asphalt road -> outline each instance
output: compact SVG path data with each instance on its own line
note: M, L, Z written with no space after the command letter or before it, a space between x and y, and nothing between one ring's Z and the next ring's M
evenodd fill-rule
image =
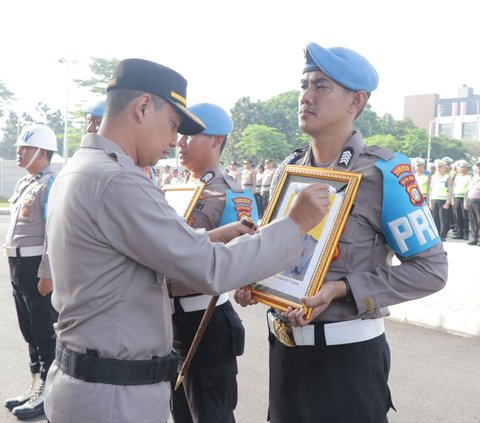
M387 332L392 354L392 363L390 386L397 411L389 414L390 423L480 423L480 338L470 338L452 335L439 331L387 320ZM265 312L266 308L262 305L246 308L237 308L244 322L247 334L245 354L239 358L239 401L236 413L238 423L258 423L266 421L268 389L268 369ZM10 287L7 260L3 258L0 262L0 400L22 392L29 383L28 358L27 349L19 331ZM9 423L19 421L5 408L0 406L0 423ZM0 238L4 240L9 216L0 216ZM466 263L451 263L450 270L452 275L456 267ZM38 422L47 422L43 417L29 421Z

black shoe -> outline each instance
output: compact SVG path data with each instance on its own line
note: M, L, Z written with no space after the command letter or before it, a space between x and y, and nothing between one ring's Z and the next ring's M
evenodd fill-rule
M463 239L468 241L469 240L469 236L467 235L465 235Z
M473 240L469 242L468 241L467 245L477 245L478 243L478 241L477 240Z
M24 420L29 419L40 416L44 414L44 392L45 382L41 381L40 385L34 395L24 404L14 408L11 412L20 420Z
M16 397L7 399L4 401L4 405L10 410L12 410L16 407L20 406L26 403L36 392L39 378L39 373L35 374L32 374L32 381L30 386L28 390L27 390L22 394Z
M462 235L455 235L451 237L453 238L452 239L458 240L463 239L464 239Z

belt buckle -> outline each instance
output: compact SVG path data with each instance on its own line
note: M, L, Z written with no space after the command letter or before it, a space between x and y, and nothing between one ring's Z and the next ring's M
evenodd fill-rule
M292 328L289 322L287 321L281 316L276 313L272 312L273 320L273 328L276 338L284 345L288 347L295 347L296 345L293 334Z

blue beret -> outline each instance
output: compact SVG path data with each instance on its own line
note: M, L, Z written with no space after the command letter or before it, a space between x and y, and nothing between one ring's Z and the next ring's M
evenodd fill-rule
M208 103L200 103L189 107L189 111L198 117L205 125L206 129L200 133L207 135L227 135L233 130L233 122L230 116L220 107L214 104Z
M314 43L310 43L306 46L305 53L305 64L303 72L309 72L319 70L326 74L330 78L344 87L353 91L363 91L370 92L376 89L378 85L378 74L374 68L364 57L352 50L341 47L335 47L326 49Z
M85 108L84 111L87 114L98 117L103 117L106 103L106 99L99 101L92 104Z
M177 109L183 120L178 129L179 134L190 135L200 133L205 127L201 121L187 109L186 91L187 87L187 82L185 78L175 71L165 66L147 60L131 58L122 60L118 63L114 71L112 78L108 83L107 92L117 89L125 89L136 90L156 95L162 97Z

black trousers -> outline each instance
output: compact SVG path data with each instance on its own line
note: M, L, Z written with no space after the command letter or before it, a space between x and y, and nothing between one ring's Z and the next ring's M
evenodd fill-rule
M480 199L469 199L469 214L471 223L471 227L472 237L474 241L480 240Z
M446 240L445 239L450 228L448 218L448 209L444 208L446 200L432 200L432 212L434 221L437 227L439 233L442 240Z
M32 373L40 373L41 379L45 380L49 368L55 357L55 335L53 324L57 321L58 315L51 303L51 294L43 297L38 291L37 285L39 280L37 276L38 267L41 261L41 256L34 257L9 257L9 262L12 288L17 314L20 329L24 339L28 344L30 360L30 369Z
M263 192L261 196L262 201L263 205L263 209L265 213L266 210L269 202L270 194L269 192Z
M235 423L233 411L236 407L238 397L236 376L238 372L236 356L243 354L245 338L245 331L240 319L229 301L216 307L209 322L205 332L183 381L182 386L173 392L173 404L172 415L175 423ZM182 363L187 354L205 310L190 312L183 312L176 303L176 310L173 315L174 349L180 354Z
M270 359L269 407L270 423L387 423L387 411L393 407L389 388L387 383L390 367L390 350L384 334L371 340L357 343L332 346L319 345L309 346L285 347L270 333Z
M467 210L465 210L464 205L464 197L455 197L454 202L453 211L457 228L457 232L458 236L463 237L468 237L469 231L469 219Z
M263 197L259 194L261 193L255 193L254 196L256 200L258 211L259 218L262 218L264 213L264 206L262 198Z

